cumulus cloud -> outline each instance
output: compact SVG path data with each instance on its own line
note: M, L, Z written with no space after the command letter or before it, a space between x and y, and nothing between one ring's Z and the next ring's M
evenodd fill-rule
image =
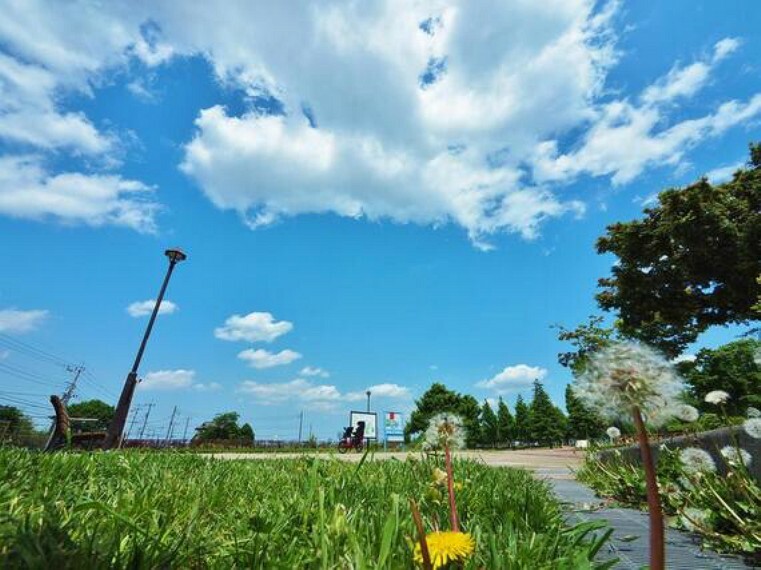
M306 366L300 371L300 375L309 377L314 376L322 378L327 378L330 376L329 372L323 369L318 367Z
M7 333L24 333L33 331L39 327L49 315L49 311L45 310L20 310L12 308L0 309L0 332Z
M263 349L246 349L238 354L238 358L245 361L250 366L257 369L263 369L290 364L296 360L302 358L302 354L289 349L285 349L277 353L268 351Z
M243 316L235 314L228 318L223 326L215 329L214 334L216 338L229 341L270 342L287 333L293 329L293 323L286 321L276 321L270 312L252 312Z
M518 364L519 365L508 366L490 379L480 381L476 383L477 387L485 389L494 390L497 394L501 394L512 391L524 389L532 385L533 381L537 379L541 381L547 374L547 370L541 367Z
M222 385L217 382L212 382L210 383L198 383L193 385L193 389L200 392L217 391L222 390Z
M180 369L174 370L161 370L147 373L140 385L141 389L152 390L170 390L187 388L191 388L194 384L196 373L194 370Z
M129 315L136 318L150 315L154 309L155 303L155 299L151 299L149 300L134 302L129 305L126 310ZM180 308L174 303L167 300L163 300L159 308L158 314L173 314Z
M308 380L298 378L287 382L273 383L265 383L254 381L244 381L239 387L239 392L253 396L256 401L265 404L276 404L296 400L308 404L312 407L326 411L335 410L341 402L352 402L366 399L365 391L342 393L335 385L323 384L316 384ZM368 388L375 397L383 397L400 399L410 397L410 392L408 388L394 384L379 384Z
M346 399L350 401L360 401L366 399L366 392L370 391L372 397L389 398L409 398L411 395L409 388L393 383L385 383L369 386L365 391L351 392L346 395Z
M125 179L118 175L108 174L84 174L76 172L66 172L53 175L48 172L39 156L18 156L9 155L0 157L0 213L17 218L39 220L51 219L68 224L83 224L94 226L113 225L127 227L145 233L152 233L156 231L155 217L160 208L152 199L153 189L138 181Z
M131 73L134 61L149 69L185 56L206 58L221 84L244 94L242 112L214 104L198 112L192 137L184 143L181 167L216 207L237 212L252 229L300 214L317 213L436 226L449 223L462 227L476 246L489 250L491 235L508 232L530 240L539 236L545 221L584 213L582 201L559 194L560 187L583 175L610 176L614 184L628 184L648 168L680 165L691 148L761 114L761 95L719 102L710 112L675 120L674 109L711 83L714 70L742 45L736 37L719 40L706 56L687 64L676 63L637 95L617 96L604 83L621 56L615 45L619 3L590 0L476 4L462 0L419 2L388 0L367 4L322 2L294 11L288 3L229 2L222 11L212 4L112 2L98 5L58 4L53 8L34 1L12 3L4 9L0 38L8 53L0 62L0 83L5 96L0 103L0 138L47 151L64 149L82 156L113 156L119 141L80 111L65 108L63 92L92 96L113 70L123 71L132 90L144 97L145 85ZM129 200L132 224L109 208L95 207L95 220L143 229L153 210L139 209L123 184L140 184L115 178L122 198ZM57 215L37 207L35 216Z

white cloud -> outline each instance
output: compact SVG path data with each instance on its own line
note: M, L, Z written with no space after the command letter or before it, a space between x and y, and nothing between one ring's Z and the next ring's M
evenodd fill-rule
M38 156L1 156L0 161L0 213L17 218L39 220L52 219L69 224L86 224L92 226L114 225L127 227L150 234L155 231L155 216L159 209L159 205L152 201L152 189L140 182L109 174L85 174L70 172L52 175L47 172Z
M696 355L692 354L682 354L672 360L674 363L687 362L693 362L697 359Z
M295 400L310 405L310 408L325 411L335 411L341 402L352 402L366 399L365 391L342 393L335 385L323 384L316 384L308 380L298 378L291 381L278 383L265 383L253 381L245 381L240 384L238 391L253 396L258 402L266 404L277 404ZM408 388L394 384L380 384L367 388L373 392L373 397L383 397L400 399L410 397L410 392Z
M49 315L49 311L45 310L21 310L11 308L0 310L0 332L7 333L24 333L32 331L38 328Z
M120 142L80 111L67 109L61 94L75 93L92 96L119 71L131 90L144 97L146 86L133 74L131 62L153 67L183 56L205 56L222 84L246 93L247 110L237 115L216 104L200 111L193 136L185 145L182 168L217 207L238 212L252 228L309 212L438 226L449 222L465 229L475 245L489 250L489 236L509 231L530 240L538 236L544 221L583 211L583 203L557 194L557 188L581 175L610 176L616 185L631 181L649 167L678 165L691 148L761 113L761 96L720 103L714 113L672 122L674 106L710 84L714 67L738 49L741 41L728 37L716 43L711 54L687 65L678 64L635 97L612 97L604 82L619 58L615 28L619 3L590 0L477 4L460 0L425 2L388 0L364 4L323 2L295 10L287 3L229 2L222 11L212 4L112 2L98 5L58 4L53 7L30 0L6 6L0 24L0 39L10 54L0 65L0 80L6 103L0 103L0 137L47 150L63 148L84 156L113 156ZM255 102L263 97L276 98L282 106L283 116L265 116ZM557 142L573 135L569 150Z
M321 368L317 367L306 366L300 371L300 375L305 376L311 377L312 376L316 376L322 378L327 378L330 376L329 372Z
M547 374L547 370L541 367L519 364L512 366L508 366L496 375L489 379L477 382L476 386L480 388L494 390L498 394L502 394L511 391L523 389L532 385L533 381L537 379L541 381Z
M200 392L217 391L222 390L222 385L217 382L213 382L205 384L203 383L198 383L193 385L193 389Z
M246 349L238 354L238 358L245 361L252 367L258 369L263 369L290 364L296 360L302 358L302 354L289 349L285 349L276 353L261 349Z
M384 383L370 386L365 391L357 392L351 392L346 395L346 399L350 401L358 401L366 399L366 392L370 390L372 398L409 398L411 395L409 388L393 383Z
M733 174L740 169L746 166L746 164L743 160L735 163L713 169L707 172L704 176L713 184L718 184L726 182L732 179Z
M170 390L188 388L193 387L195 380L196 373L194 370L180 369L174 370L163 370L147 373L140 385L141 389L152 390Z
M155 299L149 299L151 300L140 301L132 303L128 306L126 310L129 315L136 318L150 315L154 309ZM159 308L158 314L173 314L180 308L174 303L167 300L163 300Z
M287 321L276 321L270 312L252 312L244 316L235 314L226 320L224 326L215 329L214 334L216 338L229 341L270 342L292 330L293 324Z

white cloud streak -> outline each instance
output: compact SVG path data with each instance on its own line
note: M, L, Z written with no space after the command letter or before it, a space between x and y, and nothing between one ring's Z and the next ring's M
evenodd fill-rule
M155 306L155 302L154 298L149 300L133 302L126 309L127 313L132 317L137 318L147 316L151 314ZM167 314L167 315L175 313L180 308L174 303L165 299L164 299L159 308L158 314L161 315Z
M480 381L476 383L476 387L495 391L498 395L527 388L531 386L534 380L541 380L546 377L547 371L545 368L523 364L508 366L490 379Z
M45 310L22 310L11 308L0 310L0 332L12 334L16 333L20 334L30 332L37 329L49 316L49 311Z
M244 361L250 366L257 369L265 369L280 366L287 365L301 358L302 354L289 349L285 349L277 353L268 351L263 349L246 349L238 354L238 358Z

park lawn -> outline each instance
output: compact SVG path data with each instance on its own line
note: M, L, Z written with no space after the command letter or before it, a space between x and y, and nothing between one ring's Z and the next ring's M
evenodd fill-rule
M438 524L445 529L448 519L445 489L434 481L435 461L365 461L355 465L331 459L288 459L225 461L172 452L63 453L51 454L0 448L0 567L71 568L411 568L415 536L408 499L415 498L429 528ZM456 494L463 528L477 541L475 553L467 562L465 568L586 568L605 539L603 530L587 526L566 527L560 507L547 485L519 469L489 467L464 459L455 463L455 480L463 485Z

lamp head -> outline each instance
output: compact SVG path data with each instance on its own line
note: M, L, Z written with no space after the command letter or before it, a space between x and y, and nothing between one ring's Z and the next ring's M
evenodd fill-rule
M170 248L165 251L165 254L171 263L177 263L183 261L187 259L187 255L183 251L178 248Z

